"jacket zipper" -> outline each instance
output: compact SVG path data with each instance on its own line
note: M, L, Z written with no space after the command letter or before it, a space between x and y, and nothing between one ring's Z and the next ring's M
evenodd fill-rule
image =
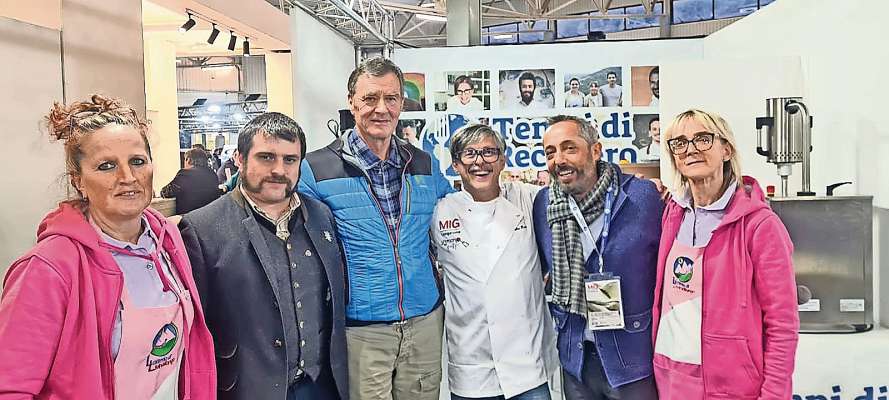
M367 172L362 167L362 170L369 186L370 197L374 201L386 227L392 246L393 254L396 266L397 282L399 290L398 305L400 321L405 321L404 304L404 287L401 260L398 253L398 248L399 238L398 234L403 216L404 212L404 208L400 207L399 215L393 230L386 221L386 217L383 211L379 200L376 196L373 190L373 184ZM402 171L401 176L402 188L405 189L405 174L408 168L408 164L412 161L412 156L408 151L408 158ZM408 187L407 199L410 196Z
M116 306L112 308L111 316L110 320L111 320L109 333L106 341L104 344L108 356L103 360L107 366L107 371L109 371L109 378L110 386L109 391L111 395L110 398L112 399L116 398L115 393L115 384L114 363L112 355L111 338L113 334L114 324L117 314L122 308L121 298L123 287L123 281L122 278L118 281L117 290L117 298L118 300Z

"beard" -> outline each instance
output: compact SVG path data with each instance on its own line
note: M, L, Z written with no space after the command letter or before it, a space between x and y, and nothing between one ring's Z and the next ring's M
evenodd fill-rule
M589 165L575 166L571 165L563 166L558 166L549 170L551 182L557 182L557 186L570 195L575 196L580 196L588 193L598 179L595 164ZM559 177L559 173L564 171L570 171L575 173L575 179L570 183L562 183Z
M531 103L533 99L533 92L522 91L521 94L521 100L527 104Z

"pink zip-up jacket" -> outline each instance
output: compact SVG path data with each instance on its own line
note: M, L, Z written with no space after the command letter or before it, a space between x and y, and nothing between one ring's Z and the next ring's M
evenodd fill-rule
M703 254L703 276L701 341L703 382L706 398L786 400L792 398L792 381L799 326L795 278L792 261L793 246L784 225L766 203L761 188L755 179L744 176L727 208L725 218L715 230ZM657 338L661 307L666 258L677 235L684 215L684 208L670 200L663 217L663 228L660 243L653 311L653 338Z
M113 326L123 287L123 275L109 251L99 246L100 238L81 212L70 205L63 203L43 219L38 230L38 242L33 249L13 263L6 275L0 308L0 399L93 399L138 398L137 394L115 393L111 340ZM162 246L167 252L194 300L194 320L184 338L185 354L180 371L179 390L181 399L216 399L216 371L212 338L207 328L187 255L178 229L153 210L147 209L144 213L155 234L165 230Z

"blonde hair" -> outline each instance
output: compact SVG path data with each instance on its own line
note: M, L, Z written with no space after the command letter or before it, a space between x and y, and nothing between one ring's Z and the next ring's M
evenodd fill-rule
M668 141L676 136L678 125L685 120L693 120L704 126L707 132L713 133L731 149L731 157L723 163L724 187L729 185L733 179L741 179L741 163L734 134L726 121L719 115L698 109L689 109L675 117L664 133L661 141L666 148L666 152L670 155L670 161L673 168L674 180L674 189L681 191L687 190L689 186L688 179L681 175L676 164L676 157L669 148Z

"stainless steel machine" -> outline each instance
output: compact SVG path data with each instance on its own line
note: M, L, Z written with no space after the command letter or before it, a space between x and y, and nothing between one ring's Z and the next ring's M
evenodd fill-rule
M775 198L770 199L770 206L786 226L794 246L794 265L798 288L799 312L802 332L844 332L866 330L873 325L872 226L872 196L810 196Z
M757 152L766 157L768 162L776 164L781 181L780 196L769 199L771 207L787 228L794 246L794 264L798 288L797 292L802 332L852 332L870 329L873 323L872 228L872 196L832 196L836 187L852 182L843 182L827 186L825 196L816 196L810 186L810 164L812 116L800 97L766 98L766 116L757 118ZM802 190L788 198L788 181L794 163L802 163Z
M792 172L792 164L802 162L802 191L797 194L803 196L814 196L810 189L810 169L811 129L813 120L801 98L797 97L786 98L770 98L766 100L766 117L760 117L756 119L757 137L757 153L768 158L768 162L776 164L778 173L781 178L781 197L787 196L788 177ZM766 146L763 146L763 135L764 133Z

